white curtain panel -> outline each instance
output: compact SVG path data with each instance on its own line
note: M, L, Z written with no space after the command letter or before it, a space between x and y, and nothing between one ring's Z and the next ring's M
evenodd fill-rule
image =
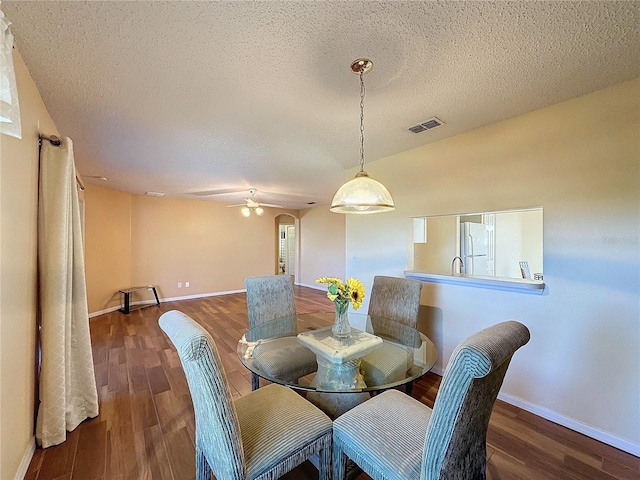
M36 428L36 439L43 448L61 443L66 439L66 432L75 429L85 418L92 418L98 415L98 403L91 348L86 291L82 230L72 143L70 139L64 138L60 146L55 146L43 139L40 156L40 173L38 227L38 246L39 292L41 316L41 367L39 396L40 400Z
M0 133L16 137L21 139L21 128L20 111L13 59L13 36L9 27L11 24L0 9Z

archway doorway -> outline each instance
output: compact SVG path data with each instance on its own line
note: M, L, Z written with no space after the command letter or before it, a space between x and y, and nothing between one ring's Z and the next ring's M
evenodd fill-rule
M275 273L279 275L290 275L295 284L295 280L298 268L298 247L299 243L298 234L298 227L299 223L297 218L290 214L281 214L275 218L276 222L276 246L277 250L275 258L276 258Z

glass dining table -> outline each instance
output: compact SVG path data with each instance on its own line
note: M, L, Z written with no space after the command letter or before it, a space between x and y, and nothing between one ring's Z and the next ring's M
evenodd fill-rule
M306 391L306 397L334 418L369 398L372 393L405 385L407 393L411 393L412 383L430 371L437 359L437 351L430 339L417 330L405 324L388 319L350 312L348 317L352 330L348 337L335 337L331 330L335 313L304 314L284 317L263 323L247 331L237 343L237 355L242 364L249 370L267 381Z

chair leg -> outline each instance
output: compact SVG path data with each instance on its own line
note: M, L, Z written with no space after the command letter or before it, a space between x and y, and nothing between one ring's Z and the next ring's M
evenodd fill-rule
M412 396L414 383L415 382L411 381L407 383L405 387L405 393L410 396Z
M321 449L318 454L319 460L319 480L332 480L331 462L331 458L332 452L331 447Z
M345 480L347 458L339 444L335 440L335 436L334 439L332 454L332 458L333 480Z
M253 373L252 374L251 380L252 386L252 391L254 391L258 389L259 387L259 381L260 377L257 374Z
M196 447L196 480L211 480L211 470L204 453L199 447Z

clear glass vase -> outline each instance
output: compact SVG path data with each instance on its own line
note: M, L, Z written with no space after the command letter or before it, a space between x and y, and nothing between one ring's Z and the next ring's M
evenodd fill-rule
M344 300L336 299L334 302L336 308L336 312L335 321L332 330L333 336L339 338L344 338L349 336L351 329L348 319L347 309L348 307L348 299Z

